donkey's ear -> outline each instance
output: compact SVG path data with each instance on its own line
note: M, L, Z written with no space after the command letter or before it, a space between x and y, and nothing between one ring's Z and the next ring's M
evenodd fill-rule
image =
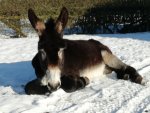
M68 21L68 11L66 7L63 7L61 10L61 12L59 16L56 21L56 26L55 27L58 33L61 33L64 29Z
M45 25L43 21L37 17L34 11L30 8L28 11L28 17L31 24L33 28L37 31L40 36L45 29Z

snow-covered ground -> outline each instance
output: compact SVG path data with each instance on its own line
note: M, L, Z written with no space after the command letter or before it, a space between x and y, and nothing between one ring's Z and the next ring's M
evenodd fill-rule
M10 39L7 37L1 35L0 38L0 113L143 113L150 112L150 33L139 33L135 34L98 35L72 35L64 36L64 38L75 40L80 39L86 40L91 38L100 41L110 47L114 54L116 54L122 61L135 67L142 76L148 81L146 86L136 84L129 81L119 80L115 78L115 72L110 75L92 83L85 88L81 90L71 93L67 93L60 89L48 96L30 95L26 95L24 92L24 85L29 81L35 78L34 70L31 65L31 60L37 51L37 45L38 39L36 35L32 34L27 37L29 38L15 39Z

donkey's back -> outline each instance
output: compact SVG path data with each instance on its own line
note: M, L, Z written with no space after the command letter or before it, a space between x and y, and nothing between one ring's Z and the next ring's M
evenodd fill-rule
M61 59L62 58L63 58L62 60L63 64L62 68L62 72L65 76L66 75L83 76L84 71L88 70L88 73L90 73L89 69L94 70L92 69L94 68L98 68L101 69L103 67L104 69L104 62L102 56L101 51L107 51L111 53L110 49L101 43L97 41L91 39L87 41L81 40L72 41L68 40L65 40L66 44L66 48L64 48ZM98 72L99 70L99 75L101 73L102 75L103 71L104 70L100 70L97 69ZM97 74L93 71L95 73L90 75L91 76L95 74ZM87 75L89 76L89 74ZM84 76L86 76L85 74Z

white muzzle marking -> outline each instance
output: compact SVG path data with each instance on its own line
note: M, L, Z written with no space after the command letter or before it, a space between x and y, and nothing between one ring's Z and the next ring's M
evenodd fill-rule
M61 76L61 72L59 68L57 67L50 67L52 68L48 67L50 68L46 71L46 75L42 78L41 82L43 86L44 84L46 86L47 85L51 90L51 88L56 89L54 88L58 89L58 88L61 84L60 78Z

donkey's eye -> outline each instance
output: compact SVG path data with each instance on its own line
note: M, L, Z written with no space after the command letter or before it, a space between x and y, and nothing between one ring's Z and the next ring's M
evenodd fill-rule
M40 56L43 61L46 59L46 52L42 49L40 50L39 51Z
M46 59L46 54L44 50L42 51L41 52L41 59L44 60Z
M46 53L43 49L40 49L38 53L39 58L38 56L41 67L42 68L45 70L47 67L47 62L46 58L47 60Z

